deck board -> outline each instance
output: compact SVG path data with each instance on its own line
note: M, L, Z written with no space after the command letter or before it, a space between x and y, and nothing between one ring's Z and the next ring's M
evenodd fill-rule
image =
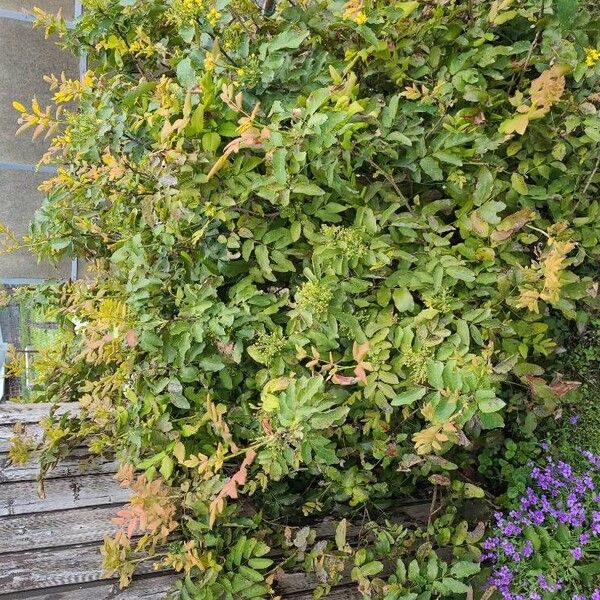
M53 405L49 403L21 403L7 402L5 403L0 403L0 425L8 425L16 423L38 423L40 420L48 415ZM77 414L79 411L79 407L77 403L64 403L58 405L56 412L57 416L67 413Z
M115 533L117 527L110 522L119 509L119 505L112 504L104 507L95 507L56 511L32 514L17 515L0 519L0 554L6 553L23 552L45 548L53 548L101 541L104 537ZM0 555L0 565L3 559Z
M118 585L114 582L100 582L77 586L63 586L43 590L23 592L11 595L11 600L144 600L163 600L169 592L173 589L176 576L170 575L155 575L151 577L145 577L135 580L131 586L123 590L119 590ZM361 596L354 586L345 586L334 589L325 600L359 600ZM291 600L312 600L312 591L302 590L301 592L285 595Z
M108 505L125 502L130 495L129 490L120 487L112 474L102 474L98 475L87 475L46 480L44 485L45 493L45 498L40 498L37 493L37 483L32 481L9 483L3 483L0 487L0 516L37 513L83 507Z
M46 549L41 549L1 555L0 586L3 594L56 587L73 584L101 581L103 577L101 566L100 548L96 542L92 544ZM289 597L315 588L318 582L313 574L300 572L296 573L283 573L276 579L276 586ZM137 573L149 573L154 571L152 560L139 564Z
M0 425L0 452L5 453L9 451L11 446L10 440L16 436L15 427L12 423L5 425ZM25 424L19 427L22 431L22 435L28 438L32 443L36 444L41 441L43 432L41 427L37 424Z
M140 578L133 582L131 586L121 591L115 581L103 581L77 586L63 586L34 591L28 591L15 593L10 596L10 600L144 600L163 600L172 588L177 577L171 574ZM9 599L0 592L0 599L5 600ZM336 600L346 600L344 597Z
M96 541L91 544L45 549L39 549L22 552L1 555L0 562L2 566L0 570L0 588L4 594L20 591L41 589L63 585L97 581L102 579L102 560L100 552L100 546ZM139 567L140 573L153 571L151 563L142 563Z
M100 457L91 457L86 449L77 447L69 457L60 461L54 468L47 472L45 478L50 479L80 476L90 474L107 474L116 472L118 462ZM39 462L35 454L31 458L26 464L22 465L11 464L7 453L0 453L0 483L9 482L15 482L36 481L39 470Z

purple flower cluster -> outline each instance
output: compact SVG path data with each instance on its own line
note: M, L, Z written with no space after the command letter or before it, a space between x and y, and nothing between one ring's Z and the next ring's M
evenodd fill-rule
M576 573L573 567L588 560L596 561L600 550L600 498L595 481L600 480L600 457L584 450L582 454L589 466L582 472L578 472L568 463L549 459L544 466L531 466L531 484L520 499L517 508L506 515L499 513L495 514L496 524L494 535L484 540L482 560L492 562L494 568L489 582L496 587L504 600L541 600L545 595L559 592L560 596L574 600L600 600L600 589L586 590L590 595L581 594L581 582L569 578L565 573ZM552 555L546 562L548 568L545 573L539 568L540 558L550 545L554 546Z

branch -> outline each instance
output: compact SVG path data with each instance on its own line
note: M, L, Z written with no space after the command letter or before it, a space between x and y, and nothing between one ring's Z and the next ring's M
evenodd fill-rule
M585 185L582 191L582 195L585 196L591 184L593 179L597 173L600 166L600 152L599 154L596 161L591 173L587 180Z
M383 175L386 180L390 183L397 194L404 202L409 211L412 212L412 209L409 204L408 200L400 189L397 185L393 177L380 167L373 161L369 157L366 160L368 164L374 168L378 172Z

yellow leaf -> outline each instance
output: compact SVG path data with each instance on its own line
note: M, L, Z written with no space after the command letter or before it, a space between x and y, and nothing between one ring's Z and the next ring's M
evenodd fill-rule
M557 103L563 95L565 87L564 67L559 65L555 65L543 72L539 77L532 81L530 93L532 101L536 106L541 107L548 108Z
M184 444L180 441L177 441L173 449L173 454L177 459L180 464L183 464L185 460L185 448Z
M539 313L538 301L539 297L539 293L535 290L523 290L520 295L516 302L516 306L519 308L526 308L532 312Z
M480 237L484 238L488 236L490 228L488 224L481 217L477 211L473 211L469 216L469 222L473 232Z
M13 108L18 111L22 113L26 112L26 109L24 105L17 101L13 101L12 104Z
M499 132L503 134L508 135L515 133L522 135L524 134L526 130L529 123L529 116L526 112L525 114L519 114L502 122L499 128Z
M36 97L34 96L32 100L32 108L34 113L38 116L43 116L43 114L40 107Z
M221 170L225 165L227 161L227 155L222 155L215 163L209 172L207 176L209 180Z
M503 219L491 236L491 241L498 243L504 241L527 224L527 223L535 218L536 213L533 209L524 208Z

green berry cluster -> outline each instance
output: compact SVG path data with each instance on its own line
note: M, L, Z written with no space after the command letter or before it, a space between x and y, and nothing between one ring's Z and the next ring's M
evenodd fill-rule
M301 286L296 295L297 306L302 310L311 313L314 318L321 319L326 315L331 301L333 297L333 292L325 285L319 282L308 281Z
M270 333L260 332L253 347L254 356L263 364L268 365L281 353L285 346L285 340L281 334L277 332Z
M407 370L407 377L412 383L417 384L423 383L427 378L427 365L432 359L432 353L430 349L425 347L423 347L416 349L410 349L409 351L402 354L399 364Z
M367 246L363 238L363 234L357 227L350 227L323 225L321 230L326 240L326 245L330 248L339 252L349 259L359 259L363 257L367 251Z

